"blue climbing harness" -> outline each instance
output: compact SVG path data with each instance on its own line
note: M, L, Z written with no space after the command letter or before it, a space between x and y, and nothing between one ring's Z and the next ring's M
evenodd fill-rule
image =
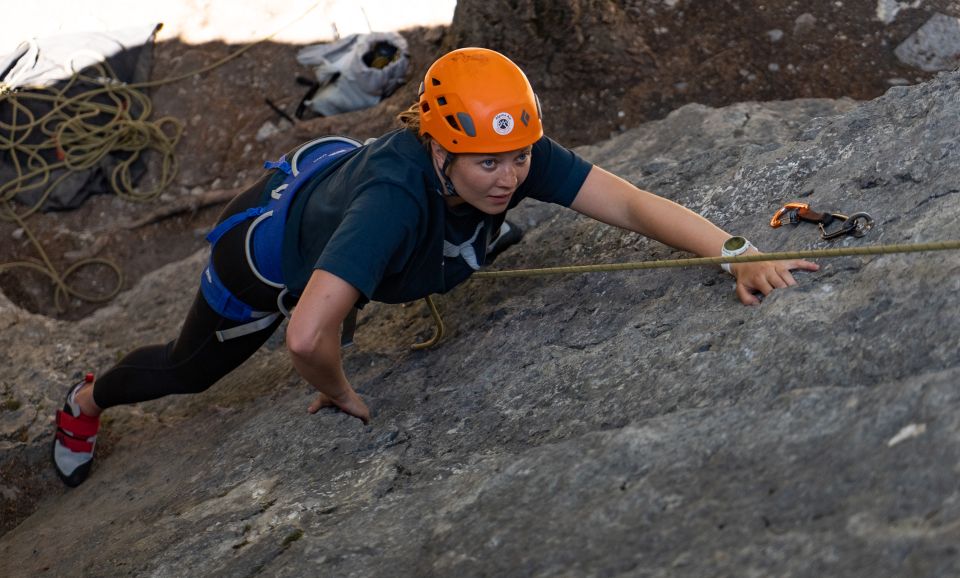
M277 169L286 176L279 184L270 190L270 197L267 204L232 215L217 225L206 237L213 247L226 232L243 222L254 219L246 232L245 251L250 270L264 283L281 290L277 300L279 311L258 311L236 297L222 282L214 270L212 256L201 276L201 291L210 307L225 318L245 324L217 332L217 338L222 341L259 331L269 326L282 315L290 315L282 301L288 292L283 279L281 253L287 215L291 202L303 184L344 154L362 146L359 142L346 137L329 136L316 139L300 146L288 162L285 155L278 161L265 163L266 169ZM276 177L269 181L268 187L276 182Z

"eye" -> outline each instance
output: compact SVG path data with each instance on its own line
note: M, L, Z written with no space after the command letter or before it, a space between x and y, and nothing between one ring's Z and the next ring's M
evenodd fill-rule
M529 160L530 156L530 155L529 151L524 151L517 156L515 160L516 164L524 164Z
M485 159L481 161L480 160L480 165L484 168L488 169L492 169L496 167L496 160L494 159Z

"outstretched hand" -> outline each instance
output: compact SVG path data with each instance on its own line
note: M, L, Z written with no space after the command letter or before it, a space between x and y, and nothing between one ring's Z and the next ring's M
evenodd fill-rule
M364 424L368 424L370 420L370 410L360 396L350 388L346 393L337 398L333 398L323 393L318 393L317 397L310 405L308 409L309 413L314 414L324 407L336 407L348 414L361 420Z
M761 302L756 293L768 296L773 290L796 285L797 283L790 271L797 269L812 271L819 271L819 265L809 261L796 259L796 260L750 262L731 265L731 269L736 278L736 293L741 302L745 305L757 305Z

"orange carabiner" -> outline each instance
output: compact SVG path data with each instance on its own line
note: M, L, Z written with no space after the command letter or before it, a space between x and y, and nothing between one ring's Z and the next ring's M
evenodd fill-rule
M770 226L774 228L779 227L785 223L796 224L809 209L809 205L804 203L793 202L785 205L776 211L770 222ZM787 218L784 220L784 215Z

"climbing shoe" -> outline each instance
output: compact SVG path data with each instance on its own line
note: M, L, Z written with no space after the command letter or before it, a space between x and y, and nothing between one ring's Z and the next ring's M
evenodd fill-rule
M93 417L83 414L75 398L78 391L84 386L93 382L93 374L88 373L84 380L71 387L67 394L63 409L56 412L56 432L53 444L52 457L57 474L66 485L73 487L80 485L89 475L93 458L95 444L100 421L98 417Z
M485 264L490 264L498 255L511 246L519 242L523 236L523 232L518 225L510 221L505 220L501 226L496 238L488 245L485 261Z

